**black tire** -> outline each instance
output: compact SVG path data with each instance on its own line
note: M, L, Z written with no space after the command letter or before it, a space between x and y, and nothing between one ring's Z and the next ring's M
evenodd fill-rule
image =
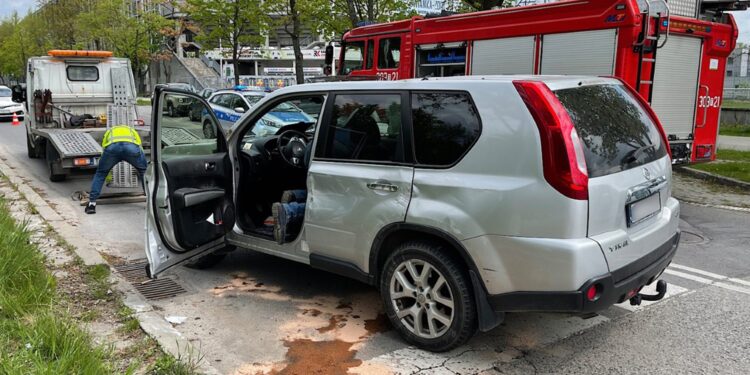
M46 161L48 166L49 172L49 177L50 181L55 182L60 182L65 180L68 174L62 173L56 173L55 166L59 164L59 155L53 146L45 147Z
M203 124L203 132L205 139L213 139L217 138L215 129L209 121L205 121Z
M447 351L463 344L471 338L477 329L477 314L472 290L467 271L461 263L448 255L446 249L439 245L427 242L415 241L402 244L386 260L380 277L380 291L389 320L405 341L422 349L435 352ZM391 285L394 272L407 262L412 262L416 265L422 263L420 273L426 269L425 263L439 272L429 271L428 280L437 280L441 275L446 281L440 285L433 281L438 290L430 290L423 295L429 298L427 303L422 299L424 313L420 316L430 320L427 310L439 309L443 316L453 315L450 324L443 324L433 318L433 324L444 331L432 339L414 333L412 329L417 329L417 323L411 328L398 317L395 305L405 303L404 300L412 299L415 303L408 309L405 304L400 307L401 312L419 305L419 298L404 297L395 302L391 300ZM434 297L438 294L443 294L442 299L446 299L446 284L449 299L452 299L453 308L449 309L446 305L440 305ZM403 320L414 319L415 315L406 315ZM412 279L414 286L419 284L416 280ZM421 287L415 287L418 292ZM432 325L428 328L432 332ZM425 284L430 285L429 281Z
M168 103L167 107L168 109L168 116L171 117L176 117L176 113L174 107L171 103Z
M41 158L41 157L43 153L41 149L43 148L43 143L39 142L34 145L34 143L29 135L27 135L27 153L28 157L32 159L36 159Z
M213 267L220 263L227 255L227 254L235 249L233 246L227 246L226 248L218 250L213 253L207 255L194 260L189 261L185 263L185 267L193 269L208 269Z

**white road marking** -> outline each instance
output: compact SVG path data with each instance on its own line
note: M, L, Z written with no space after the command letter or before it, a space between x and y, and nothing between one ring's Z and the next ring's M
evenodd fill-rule
M672 263L669 268L675 268L694 273L710 277L716 279L722 280L727 278L729 277L725 276L706 271L694 268Z
M676 276L690 280L705 284L711 284L715 281L712 280L678 271L675 271L668 268L664 272L664 273Z
M704 284L717 286L726 289L750 295L750 289L737 285L726 282L727 281L746 286L750 286L750 282L743 280L722 275L690 267L677 264L671 264L664 272L664 273L683 278ZM673 270L672 268L680 269L686 271L713 278L709 279L684 272Z
M647 306L657 302L663 301L668 298L688 291L688 289L674 284L669 282L665 296L659 301L642 301L641 305L635 306L630 305L629 301L623 302L614 306L630 311L639 311L643 309ZM651 284L643 287L641 291L643 293L652 295L656 293L656 284L655 282Z

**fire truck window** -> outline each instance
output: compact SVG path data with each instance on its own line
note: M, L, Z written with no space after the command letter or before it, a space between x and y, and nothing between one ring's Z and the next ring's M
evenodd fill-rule
M353 42L347 42L345 46L344 57L343 74L348 74L355 70L362 70L363 61L364 41L355 41Z
M418 52L418 76L423 77L427 76L432 77L437 77L460 76L465 75L466 50L465 46L460 48L448 48L424 50Z
M387 39L381 39L379 42L378 69L393 69L398 68L400 57L400 38L389 38Z
M404 146L401 134L401 118L402 114L401 95L397 94L358 94L354 95L337 95L334 102L331 119L325 130L325 136L320 138L315 157L355 161L362 160L367 161L400 162L404 160Z
M98 81L99 77L99 72L96 66L68 66L66 70L67 72L67 77L69 81Z
M367 54L366 59L367 57L366 64L366 69L372 69L373 65L374 55L374 41L372 40L368 40L367 49Z
M439 166L448 166L457 162L469 149L480 135L481 127L477 111L469 95L465 93L413 93L411 105L413 123L414 141L415 152L417 163L424 165Z

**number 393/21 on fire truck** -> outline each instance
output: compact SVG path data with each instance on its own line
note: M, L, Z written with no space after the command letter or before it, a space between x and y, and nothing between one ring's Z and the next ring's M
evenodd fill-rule
M415 17L405 20L356 28L344 34L337 69L337 75L367 77L383 80L461 75L528 74L599 75L619 77L632 86L649 102L659 117L669 138L674 162L681 163L714 160L726 61L736 42L737 27L731 15L719 9L704 12L698 0L649 1L643 0L566 0L544 4L430 18Z

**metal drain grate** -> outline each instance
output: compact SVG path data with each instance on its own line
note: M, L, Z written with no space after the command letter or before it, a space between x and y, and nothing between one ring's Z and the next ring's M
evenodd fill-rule
M145 268L149 263L145 260L139 260L114 266L115 270L134 286L136 290L149 300L154 300L173 297L186 292L183 288L171 278L149 279Z

